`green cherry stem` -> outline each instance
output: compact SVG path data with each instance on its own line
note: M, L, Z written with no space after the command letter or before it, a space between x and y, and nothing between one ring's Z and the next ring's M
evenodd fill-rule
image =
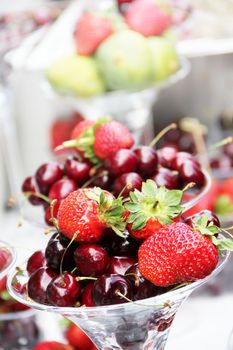
M74 241L77 237L79 233L80 232L76 232L73 236L71 240L67 246L62 256L60 263L60 274L62 278L63 276L63 264L64 258L69 248Z
M228 137L212 145L208 148L208 151L212 151L217 149L223 147L223 146L233 142L233 137L229 136L231 137Z
M97 179L103 176L108 175L108 171L104 170L102 172L96 175L91 177L88 181L85 182L81 188L85 188L89 186L91 184Z
M151 147L155 146L158 142L165 134L171 130L173 130L177 128L177 124L175 123L173 123L169 125L159 132L151 142L149 145Z
M81 276L77 276L79 277L76 277L76 281L80 282L78 281L88 280L92 280L96 281L98 279L94 277Z

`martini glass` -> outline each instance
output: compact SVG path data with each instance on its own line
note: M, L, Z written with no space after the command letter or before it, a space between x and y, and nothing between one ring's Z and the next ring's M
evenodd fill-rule
M180 306L194 290L216 276L223 268L230 253L224 253L220 259L218 265L212 273L207 277L192 283L184 287L170 291L159 296L141 300L136 302L130 302L122 304L93 307L58 307L40 304L32 301L28 296L24 288L18 287L24 285L28 282L28 277L25 266L11 273L8 279L8 289L11 295L18 301L32 308L43 311L52 312L62 315L70 320L85 331L100 350L164 350L172 322Z
M14 264L16 260L16 253L14 249L9 245L6 242L0 241L0 280L7 275L8 271L11 269Z

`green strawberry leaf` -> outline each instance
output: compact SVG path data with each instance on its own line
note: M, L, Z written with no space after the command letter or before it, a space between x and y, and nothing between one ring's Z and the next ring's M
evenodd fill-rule
M195 230L203 234L203 235L212 236L217 234L221 232L220 228L217 226L212 223L214 222L210 222L208 225L208 221L209 219L207 214L204 214L199 217L193 220L194 227L194 231Z
M170 205L171 206L176 206L180 204L182 199L183 193L182 191L178 190L172 190L168 192L167 191L165 195L165 199Z
M137 217L133 223L132 228L133 230L137 230L141 229L145 226L147 221L147 217L143 215L142 215L138 217Z
M224 250L233 251L233 241L232 239L224 238L219 239L214 236L212 236L211 239L212 243L216 246L219 251Z
M135 221L139 214L138 213L137 211L136 213L134 213L130 214L127 220L128 223L133 223Z

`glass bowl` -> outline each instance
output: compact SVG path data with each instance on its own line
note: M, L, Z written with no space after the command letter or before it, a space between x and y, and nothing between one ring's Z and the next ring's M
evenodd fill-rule
M194 290L213 278L222 270L230 253L224 253L220 259L218 265L212 273L207 277L183 287L158 296L133 302L123 304L93 307L58 307L40 304L32 301L28 296L26 292L20 293L16 286L27 284L28 277L25 266L20 270L17 270L11 273L8 280L8 289L10 294L18 301L28 306L38 310L57 313L66 317L84 330L97 346L99 350L164 350L173 319L180 306Z
M5 253L6 257L4 263L3 261L3 266L0 267L0 280L7 274L14 264L16 260L16 254L15 249L5 242L1 241L0 242L0 254L2 250Z
M36 322L36 317L34 308L22 311L9 313L0 314L0 350L31 350L37 343L40 339L40 332Z

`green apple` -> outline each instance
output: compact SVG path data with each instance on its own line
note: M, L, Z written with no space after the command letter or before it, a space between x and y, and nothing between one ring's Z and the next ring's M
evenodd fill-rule
M140 34L130 30L123 30L113 34L103 42L97 50L96 57L99 67L109 89L114 90L134 90L143 88L151 84L152 80L152 55L146 39Z
M153 57L153 79L155 82L163 80L167 78L178 70L180 66L179 58L174 44L166 38L162 37L149 37L148 41Z
M47 77L51 84L56 88L62 91L68 92L81 97L88 97L100 94L105 92L105 84L99 72L98 67L94 59L90 57L75 54L71 54L71 55L60 58L49 67L47 71Z

